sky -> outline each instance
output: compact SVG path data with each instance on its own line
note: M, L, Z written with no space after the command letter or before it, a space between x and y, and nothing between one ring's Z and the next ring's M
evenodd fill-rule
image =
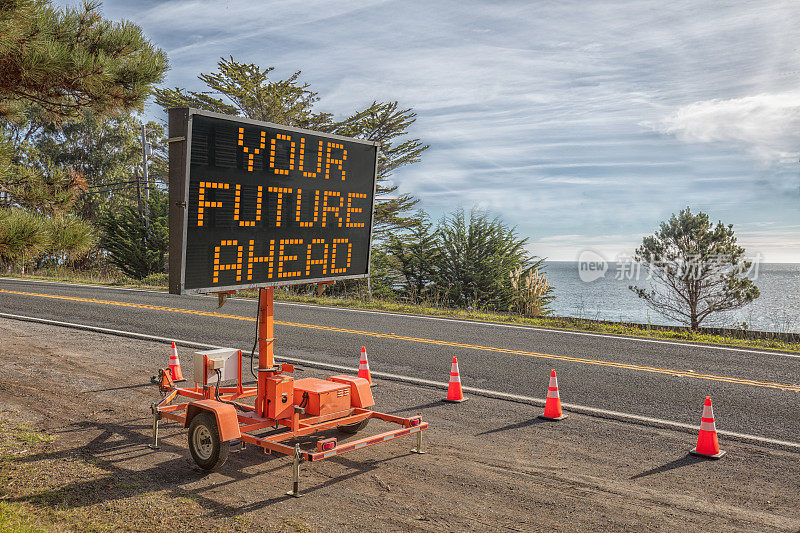
M393 178L400 191L415 195L434 221L457 207L485 209L518 229L534 254L554 260L574 260L588 248L610 259L629 254L670 215L688 206L733 226L749 255L767 262L800 262L800 3L793 1L495 1L307 1L105 0L104 16L136 22L153 42L167 52L171 66L163 85L203 90L196 74L213 71L222 56L273 67L278 78L297 71L322 97L317 108L342 118L376 100L395 101L418 112L411 134L430 145L421 162L401 169ZM156 118L165 116L152 105L146 112Z

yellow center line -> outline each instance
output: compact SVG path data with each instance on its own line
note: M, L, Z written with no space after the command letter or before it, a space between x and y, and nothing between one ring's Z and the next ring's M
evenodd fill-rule
M753 386L800 392L800 385L794 385L699 373L681 370L668 369L595 359L574 357L512 349L453 342L449 341L413 337L384 333L356 330L309 324L278 321L274 324L286 326L313 329L332 332L367 336L475 350L557 360L585 364L685 377ZM220 313L108 300L6 290L0 288L0 293L12 294L109 305L162 311L254 322L255 318Z

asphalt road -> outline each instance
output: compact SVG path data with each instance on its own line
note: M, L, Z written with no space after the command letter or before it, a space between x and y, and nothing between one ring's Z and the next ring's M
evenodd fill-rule
M712 396L718 429L795 442L800 441L800 356L775 352L717 348L676 342L652 342L608 336L576 334L556 331L340 309L276 302L275 313L276 360L283 356L357 367L361 345L367 346L371 370L447 382L452 355L458 355L463 385L544 398L550 369L557 369L562 401L582 405L698 425L705 395ZM0 312L51 319L250 350L256 323L241 318L255 318L256 301L231 299L218 311L215 298L199 296L176 296L162 293L0 279Z

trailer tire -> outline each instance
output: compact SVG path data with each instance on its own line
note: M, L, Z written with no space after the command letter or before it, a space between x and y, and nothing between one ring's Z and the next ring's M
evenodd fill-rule
M221 442L219 430L214 414L208 411L203 411L194 416L191 421L188 433L188 446L193 459L198 466L207 471L212 471L222 466L228 458L230 447L225 443Z
M364 429L367 425L369 421L369 418L366 418L360 421L350 424L337 425L337 429L344 433L349 434L355 434Z

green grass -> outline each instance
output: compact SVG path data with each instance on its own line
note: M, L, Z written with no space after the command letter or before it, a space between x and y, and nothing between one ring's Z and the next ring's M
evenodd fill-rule
M0 432L3 436L0 440L0 456L4 456L11 450L17 447L21 444L34 445L49 443L54 441L55 437L36 430L27 422L11 422L7 420L0 419Z
M204 531L254 531L308 532L313 530L300 518L284 518L279 525L259 516L217 517L192 494L181 495L167 479L154 483L147 474L120 476L118 462L126 463L132 457L117 457L108 460L72 453L63 457L56 446L51 444L53 437L37 431L28 422L0 413L0 481L0 533L34 533L56 531L102 532L107 531L187 531L202 523ZM91 483L93 490L86 490L87 483Z
M4 277L33 280L66 282L71 283L93 285L105 285L115 287L134 288L167 291L167 274L158 274L149 276L143 280L137 280L126 276L116 271L77 271L61 266L26 272L24 276L17 272L11 273L6 273Z
M48 531L48 529L42 526L31 511L21 504L0 501L0 533L36 533Z
M32 430L27 426L18 428L14 437L18 441L25 444L32 445L48 443L53 441L56 437Z
M20 453L30 453L20 446L37 446L54 441L55 437L36 431L26 422L18 422L0 418L0 478L8 477L10 466ZM0 533L14 532L27 533L34 533L52 531L51 527L43 525L36 512L27 503L3 501L9 496L5 487L0 487ZM10 478L16 478L21 472L22 468L18 468Z
M610 322L603 322L566 317L549 317L537 318L475 310L445 308L423 303L419 304L374 299L321 297L297 294L278 289L275 293L276 300L355 309L374 310L415 315L443 317L477 321L511 324L569 331L588 332L653 339L684 341L705 344L796 352L800 353L800 344L774 339L744 339L730 336L696 333L686 330L660 329L646 325L634 325ZM143 282L120 276L104 276L65 269L51 269L45 272L38 272L17 278L104 285L167 291L166 278L162 275L154 279ZM237 292L237 297L257 298L257 290L245 290Z

